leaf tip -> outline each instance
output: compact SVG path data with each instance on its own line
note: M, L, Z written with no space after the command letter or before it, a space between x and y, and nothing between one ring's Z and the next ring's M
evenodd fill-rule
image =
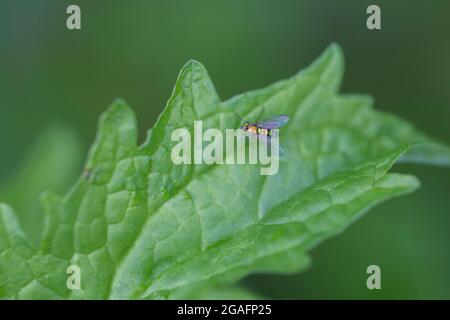
M194 75L192 74L199 75L205 75L209 78L208 73L206 67L200 62L196 60L190 58L182 68L180 72L179 79L189 74Z
M122 99L115 99L106 111L102 115L99 122L99 131L100 135L103 134L115 132L119 134L119 136L128 136L131 143L135 138L137 129L136 118L135 114L131 107Z
M131 153L134 149L137 142L137 123L134 111L122 99L116 99L101 116L98 125L97 135L94 143L91 147L88 158L86 167L91 169L94 165L94 163L105 162L110 162L117 158L122 158Z
M325 57L329 57L332 63L336 65L338 70L342 75L343 71L345 62L344 55L342 48L336 43L333 42L328 46L323 55Z
M186 68L201 68L205 69L205 66L200 62L194 59L189 59L184 66L183 69Z
M326 84L328 88L327 89L335 93L337 93L340 87L342 80L344 72L344 56L339 44L333 43L328 46L316 60L307 68L300 71L300 72L296 75L300 77L304 75L309 73L314 76L318 74L327 80Z
M327 51L330 51L337 55L339 55L343 56L343 53L341 48L339 44L335 42L333 42L327 47Z
M133 112L130 106L124 100L120 98L116 98L111 104L108 109L107 108L106 114L123 113L133 113Z
M421 187L421 182L416 176L407 174L391 173L386 175L377 181L376 186L378 188L385 188L393 190L393 195L402 195L406 194L411 193Z
M130 124L131 126L135 126L136 121L134 112L130 106L122 99L117 98L113 101L105 112L101 115L99 123L99 127L100 131L109 124L114 125L126 124Z

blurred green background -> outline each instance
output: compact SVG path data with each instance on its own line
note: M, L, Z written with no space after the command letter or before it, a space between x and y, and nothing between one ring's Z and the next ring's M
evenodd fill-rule
M188 59L196 59L205 64L223 100L239 93L264 86L293 74L310 63L332 42L337 42L345 53L346 69L342 92L370 93L375 99L377 109L388 111L412 122L421 130L449 144L450 96L450 2L445 0L421 1L307 0L147 1L141 0L123 1L1 0L0 8L0 201L9 201L18 212L39 212L38 193L48 188L63 195L82 170L83 157L94 138L98 117L116 97L124 98L138 114L141 141L162 110L170 94L179 70ZM255 275L243 280L243 285L268 297L312 299L319 298L353 298L450 299L450 169L398 164L393 170L416 174L424 185L415 193L378 206L339 236L325 242L311 252L313 267L298 275L286 276ZM79 4L82 11L82 31L66 30L66 9L69 4ZM371 264L380 265L382 273L382 290L370 291L366 288L366 267ZM366 28L366 7L377 3L381 8L382 30L372 32ZM66 165L53 170L58 173L50 176L45 172L61 163ZM33 234L33 228L23 221L25 230ZM24 183L31 185L23 191Z

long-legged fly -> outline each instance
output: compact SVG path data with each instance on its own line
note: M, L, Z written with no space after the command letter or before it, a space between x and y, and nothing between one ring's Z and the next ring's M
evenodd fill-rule
M271 151L277 155L282 155L284 152L279 143L275 143L272 139L278 133L277 129L285 125L288 121L289 117L285 115L276 115L271 118L253 123L246 121L240 126L244 133L254 135L259 139L266 141L268 147Z

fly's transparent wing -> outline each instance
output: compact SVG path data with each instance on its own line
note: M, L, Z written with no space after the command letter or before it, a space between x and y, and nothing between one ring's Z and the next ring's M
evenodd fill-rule
M249 136L253 136L264 141L266 144L267 148L271 150L271 153L276 155L281 156L285 153L283 148L281 147L279 143L279 139L275 139L275 140L268 136L264 135L258 135L253 132L247 131L242 134ZM277 136L279 135L278 130L273 130L275 131L272 131L273 136Z
M278 156L282 156L285 153L284 150L279 143L278 140L275 140L270 137L262 135L261 134L258 138L266 142L267 148L270 149L271 153Z
M259 126L266 129L273 129L278 128L283 126L289 121L289 117L285 115L277 115L262 121L258 123L258 127Z

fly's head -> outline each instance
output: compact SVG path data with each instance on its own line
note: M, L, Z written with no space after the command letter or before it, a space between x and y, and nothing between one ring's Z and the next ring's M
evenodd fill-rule
M239 128L245 132L247 131L249 126L249 122L245 122L240 126L241 127Z

